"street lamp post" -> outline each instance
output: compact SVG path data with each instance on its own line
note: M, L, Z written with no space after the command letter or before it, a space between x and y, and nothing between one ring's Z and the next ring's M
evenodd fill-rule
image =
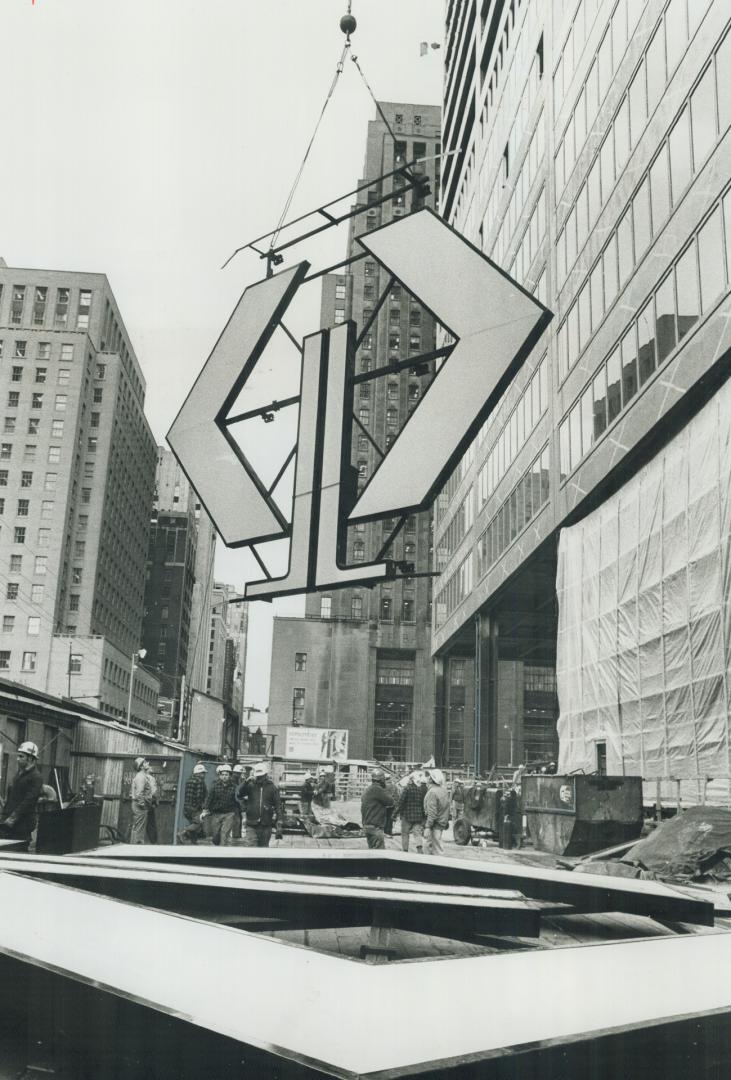
M146 649L142 648L132 654L130 673L130 677L126 721L126 726L130 728L132 702L134 673L137 659L142 660L146 655Z

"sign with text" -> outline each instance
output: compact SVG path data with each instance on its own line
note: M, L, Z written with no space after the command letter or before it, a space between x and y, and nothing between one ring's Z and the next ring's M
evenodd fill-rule
M348 756L348 731L344 729L330 729L311 727L291 726L286 728L285 747L285 758L329 762L346 760Z

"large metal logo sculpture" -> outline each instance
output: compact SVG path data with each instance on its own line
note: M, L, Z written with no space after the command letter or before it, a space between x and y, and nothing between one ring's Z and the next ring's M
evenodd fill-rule
M309 335L303 342L297 444L292 514L289 523L227 429L227 416L310 267L305 261L246 289L168 434L168 442L227 546L240 547L290 537L289 567L286 576L247 584L246 599L271 599L275 596L379 582L394 571L388 560L354 566L344 565L345 535L350 525L428 509L552 316L540 303L427 208L360 236L360 245L422 303L455 340L449 354L363 490L358 495L351 461L355 331L352 321Z

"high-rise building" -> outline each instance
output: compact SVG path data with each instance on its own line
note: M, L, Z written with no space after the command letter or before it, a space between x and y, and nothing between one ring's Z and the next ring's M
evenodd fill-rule
M350 588L307 596L304 619L276 618L274 629L268 730L282 743L285 727L296 724L348 729L350 756L402 761L420 760L432 753L434 725L433 682L430 643L431 578L398 576L372 588ZM434 106L380 102L388 126L380 115L368 125L363 184L361 213L350 220L349 256L363 255L356 237L424 206L435 206L439 189L440 109ZM369 257L323 279L321 325L326 328L352 318L363 335L354 359L358 374L390 366L435 350L435 321L422 305ZM361 489L416 405L434 373L434 360L394 370L355 387L352 459ZM355 565L386 557L421 574L431 569L431 535L429 514L411 516L392 540L396 519L353 527L347 538L347 563ZM404 185L403 174L380 178L415 161L414 170L428 179L428 187L399 192Z
M554 319L482 430L439 501L434 543L444 562L434 589L434 651L438 678L438 754L447 764L476 761L479 768L556 755L557 547L560 531L603 505L611 493L621 491L714 393L730 369L728 329L731 260L731 142L731 46L727 5L719 0L554 0L452 0L447 4L442 211L448 221L554 312ZM654 709L660 726L674 724L672 697L657 673L667 664L663 642L673 607L662 600L666 573L682 573L691 584L697 571L684 538L663 539L653 621L636 598L617 594L617 582L630 580L638 546L625 546L622 530L656 529L649 504L638 518L628 498L624 515L607 517L598 558L596 625L585 623L586 659L569 665L574 679L570 708L597 769L622 767L607 740L607 715L635 724L642 710ZM631 702L620 679L597 686L590 670L590 639L604 657L615 651L649 647L644 659L645 686ZM563 599L581 593L581 583L570 579Z
M154 676L138 665L134 669L133 693L129 695L133 656L140 647L149 518L154 484L155 444L144 414L145 382L107 279L101 274L10 268L0 262L0 401L3 411L0 427L0 589L2 593L2 639L0 643L0 670L10 678L45 691L85 699L113 717L127 717L152 725L156 716L158 684Z

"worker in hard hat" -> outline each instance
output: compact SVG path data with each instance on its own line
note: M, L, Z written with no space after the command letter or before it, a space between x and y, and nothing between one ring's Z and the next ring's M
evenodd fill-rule
M395 805L394 798L386 790L386 774L379 766L371 771L371 784L364 793L361 800L361 814L363 826L369 848L380 849L385 848L385 830L389 815L393 810Z
M312 818L312 804L316 791L315 780L311 772L307 771L304 775L302 785L300 789L300 812L303 817L308 818Z
M216 778L206 798L201 818L206 819L210 817L210 831L213 844L219 846L228 846L231 842L237 808L236 795L236 787L232 775L232 766L225 762L218 765L216 769Z
M442 843L442 833L449 825L450 796L446 786L444 775L439 768L428 768L426 772L428 788L424 801L424 808L426 817L424 827L424 842L426 854L441 855L444 851Z
M234 839L242 839L242 808L236 798L236 808L234 821L233 834ZM232 775L235 791L236 792L245 779L245 765L238 763L232 768Z
M150 764L147 758L140 756L135 759L136 772L131 785L131 796L132 818L130 834L130 844L145 844L148 839L148 830L150 814L157 801L157 784L150 772Z
M15 839L24 841L26 849L36 823L37 805L42 789L42 781L37 762L39 752L36 744L26 740L19 746L17 754L18 767L16 775L10 784L0 820L0 837Z
M204 837L204 828L201 814L204 809L208 790L206 782L206 765L202 762L198 762L194 767L191 775L186 782L184 794L184 800L183 813L189 823L187 827L178 832L177 837L179 844L195 844Z
M244 846L269 847L272 831L276 829L276 839L282 839L282 824L283 810L279 790L270 778L268 764L262 761L254 764L251 777L240 785L237 791L237 797L245 815L244 826Z
M414 836L417 853L423 853L423 829L425 821L424 801L427 789L424 773L420 770L416 770L407 776L405 784L401 787L396 811L401 821L401 842L403 851L409 851L410 835Z

